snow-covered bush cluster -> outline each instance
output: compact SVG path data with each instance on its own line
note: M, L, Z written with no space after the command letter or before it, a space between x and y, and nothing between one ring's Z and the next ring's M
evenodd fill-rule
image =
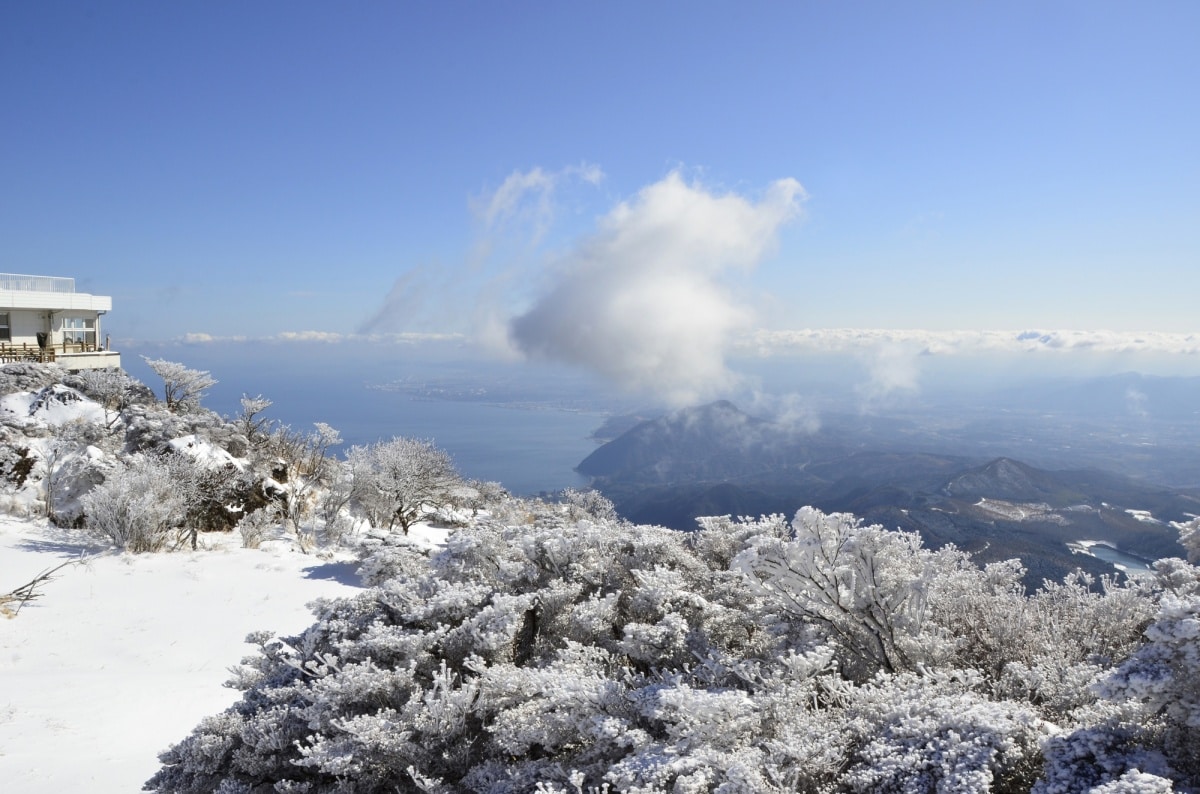
M337 545L360 524L408 527L426 512L441 510L453 520L457 503L483 494L463 483L445 454L429 443L400 438L351 450L348 459L337 459L331 450L342 441L336 430L319 422L309 433L277 424L263 414L272 403L261 396L242 400L242 415L227 419L201 406L201 397L216 382L209 374L172 362L147 358L148 365L162 378L163 399L119 369L69 373L54 365L12 364L0 368L0 508L12 513L46 516L55 523L88 528L101 538L131 552L158 551L188 545L195 549L200 532L240 529L245 542L253 546L285 531L304 551L322 540Z
M578 496L558 505L507 497L429 554L392 536L367 547L361 571L369 588L356 598L318 603L315 623L299 636L252 635L260 650L235 669L231 685L244 691L241 700L162 754L163 767L146 788L163 792L669 792L1155 792L1195 790L1200 783L1200 573L1181 559L1161 562L1156 581L1134 586L1076 576L1026 595L1016 562L979 567L956 549L925 550L917 538L812 510L757 520L706 519L694 534L622 523Z

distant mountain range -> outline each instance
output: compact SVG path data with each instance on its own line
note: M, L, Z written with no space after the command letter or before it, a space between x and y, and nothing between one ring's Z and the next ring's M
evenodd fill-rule
M1200 492L1166 488L1095 469L1049 471L1007 457L985 458L914 451L911 438L902 448L870 448L865 441L834 430L809 433L747 414L725 400L642 422L597 449L577 466L629 520L690 530L698 516L788 514L807 504L826 511L851 512L868 522L921 533L931 547L951 543L976 553L981 563L1019 556L1029 570L1027 582L1031 587L1080 567L1096 574L1113 572L1110 565L1068 549L1069 541L1101 540L1144 559L1183 555L1170 523L1200 512Z

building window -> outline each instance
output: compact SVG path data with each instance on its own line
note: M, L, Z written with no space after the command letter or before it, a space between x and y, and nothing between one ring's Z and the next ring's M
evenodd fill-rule
M11 334L10 317L9 313L0 313L0 341L5 342L11 342Z
M96 340L95 319L82 317L64 317L62 323L63 341L69 343L79 343L90 346L95 346Z

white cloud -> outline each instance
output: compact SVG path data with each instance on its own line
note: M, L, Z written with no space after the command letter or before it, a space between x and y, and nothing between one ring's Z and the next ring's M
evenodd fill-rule
M546 289L529 310L510 322L512 344L527 356L560 361L586 367L629 389L654 393L676 404L690 403L731 387L734 375L726 368L725 355L735 333L751 327L754 313L736 300L725 276L752 268L774 247L780 227L798 215L805 193L797 181L785 178L772 184L758 203L735 194L716 194L674 172L641 190L632 201L621 203L602 219L596 233L577 242L558 262Z
M307 331L285 331L267 338L271 341L298 342L341 343L349 340L350 336L342 333L311 330Z
M169 342L177 344L260 343L311 343L334 344L352 343L411 344L446 342L461 343L467 340L464 335L455 333L431 333L409 332L366 334L353 334L315 330L285 331L272 335L258 337L236 336L216 336L206 333L192 332Z
M539 167L511 173L494 191L472 197L468 203L483 232L463 262L435 261L412 266L396 278L380 306L357 328L360 334L401 331L417 328L475 328L483 346L502 351L505 346L490 329L495 326L491 314L507 315L493 304L504 297L559 218L562 195L571 186L600 184L605 174L595 165L583 163L551 171Z
M898 393L914 393L918 391L920 373L918 363L919 351L910 344L894 342L885 342L873 348L865 354L870 379L857 389L864 400L866 408L870 408Z
M1138 417L1145 418L1149 416L1146 406L1148 398L1144 392L1131 386L1126 391L1125 395L1127 408L1130 414Z
M898 345L925 355L966 355L988 353L1056 353L1089 352L1106 354L1145 353L1188 355L1200 354L1200 334L1161 332L1124 332L1100 330L1035 330L1015 331L1009 330L945 331L840 328L842 329L759 330L738 340L738 349L764 356L794 353L838 353L871 350L890 345Z
M744 401L746 409L751 415L770 417L773 423L784 426L793 431L808 434L817 432L821 425L817 409L808 398L794 392L780 394L756 390L750 393Z
M553 224L556 212L555 192L563 182L577 179L591 185L598 185L605 176L598 166L582 163L577 166L570 166L557 171L547 171L539 167L524 171L513 171L493 193L477 197L473 202L476 213L490 231L518 222L531 230L533 245L539 243Z

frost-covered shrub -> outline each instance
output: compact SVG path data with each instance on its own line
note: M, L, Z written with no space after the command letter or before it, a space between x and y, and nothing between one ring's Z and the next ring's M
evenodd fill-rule
M259 548L264 540L268 539L272 530L278 525L279 521L277 514L269 509L260 508L244 515L237 523L237 528L240 534L244 548L253 549Z
M1161 752L1145 743L1139 710L1132 704L1102 700L1088 707L1079 726L1048 739L1043 748L1044 764L1042 777L1032 789L1033 794L1090 794L1096 787L1112 783L1132 770L1170 778L1170 766Z
M1029 702L1038 708L1044 718L1069 722L1071 712L1096 700L1089 686L1128 655L1140 644L1141 632L1153 613L1153 604L1140 585L1119 583L1107 577L1097 581L1082 573L1071 574L1061 583L1047 582L1031 596L1024 595L1024 569L1014 559L982 568L943 572L934 577L931 591L932 619L947 636L954 638L954 650L945 665L974 669L984 674L994 698Z
M783 514L776 514L755 519L741 518L735 520L729 516L697 518L699 530L687 534L687 543L708 566L716 571L730 568L738 554L746 549L748 540L753 537L758 537L757 543L765 543L769 539L782 540L792 536L791 526Z
M889 673L917 669L945 661L953 649L953 640L933 622L931 598L937 579L952 572L978 572L965 555L951 548L935 552L923 549L919 534L888 531L877 525L865 526L850 514L825 514L809 506L796 512L788 534L781 538L776 527L749 539L749 547L733 563L750 576L762 592L771 594L787 613L824 627L844 651L849 674L862 681L881 670Z
M426 514L424 519L435 526L446 528L462 528L470 526L474 516L467 510L449 505L442 505Z
M1117 693L1117 675L1105 701L1090 688L1134 651L1155 593L1075 577L1026 597L1015 562L977 568L957 549L926 550L910 536L862 526L851 517L804 511L796 519L705 519L695 534L571 516L562 503L509 499L426 555L397 533L368 532L360 573L370 589L353 599L320 602L315 625L294 638L253 637L261 650L237 668L233 683L244 697L162 755L163 767L147 786L158 791L458 792L705 791L740 792L1027 792L1047 762L1038 792L1060 794L1109 785L1115 791L1163 791L1163 780L1188 782L1183 728L1169 741L1167 700ZM1187 637L1186 615L1163 613L1163 641ZM1181 678L1163 690L1176 702L1190 703ZM1120 669L1154 660L1137 652ZM1167 656L1187 658L1187 643L1179 642ZM1170 581L1186 584L1187 576L1175 569Z
M1200 562L1200 516L1185 522L1176 522L1172 524L1180 532L1180 544L1186 549L1188 561L1194 563Z
M120 418L123 411L131 404L152 402L154 398L153 392L141 383L120 369L95 369L82 371L64 378L64 384L78 389L99 404L104 412L104 425L106 429L114 427Z
M315 541L314 528L305 528L305 522L314 507L320 507L327 522L336 516L341 507L332 501L340 498L344 505L349 499L349 489L344 469L327 455L331 447L342 442L337 430L325 423L316 422L312 431L305 432L297 431L286 425L276 427L261 443L259 454L274 458L277 466L281 462L287 477L283 488L286 498L283 513L302 546L310 545ZM331 483L336 490L325 492L328 499L323 505L318 497L322 488Z
M399 578L414 578L429 574L429 561L427 555L420 550L407 543L402 544L384 545L377 542L364 541L363 545L366 551L361 560L357 573L365 586L370 587L381 585L390 579Z
M141 455L133 457L126 467L112 472L107 479L84 496L81 500L88 528L128 551L136 553L158 551L178 543L181 539L177 532L186 515L187 503L167 465L162 461Z
M42 364L26 362L14 362L0 366L0 395L26 391L37 391L45 387L61 381L67 373L62 368L55 364Z
M1145 630L1147 642L1099 686L1101 694L1111 700L1127 700L1137 704L1144 716L1140 725L1140 740L1161 750L1169 762L1179 781L1200 789L1200 595L1181 596L1167 595L1162 599L1156 621Z
M353 483L348 467L343 463L331 462L325 480L325 487L318 500L318 510L326 531L328 540L332 543L338 543L345 534L352 529L354 523L348 511L353 494Z
M125 447L128 452L144 452L162 454L167 452L171 441L193 434L239 458L247 453L247 443L235 423L226 420L216 413L197 406L186 413L172 413L159 404L131 404L121 413L125 423Z
M453 495L458 506L467 507L477 514L480 510L493 509L511 500L511 496L501 483L490 481L485 481L471 480L464 483L464 488L457 489Z
M1141 772L1137 770L1130 770L1117 779L1091 789L1089 794L1169 794L1175 790L1171 781L1162 777Z
M1015 559L978 568L966 554L950 546L936 550L924 549L919 536L861 524L854 516L804 509L789 524L777 515L754 522L704 519L692 545L704 549L709 559L728 560L739 543L749 547L732 560L788 613L824 628L830 641L838 645L846 676L864 682L879 672L917 672L940 667L978 670L993 699L1031 701L1045 718L1058 719L1095 698L1088 686L1134 650L1154 608L1141 586L1074 574L1061 583L1048 582L1032 596L1024 595L1024 570Z
M348 536L353 535L357 526L357 521L347 514L339 513L330 520L326 520L324 524L325 542L331 546L340 546Z
M1154 614L1154 604L1140 585L1121 583L1107 577L1098 582L1079 571L1059 583L1047 582L1031 596L1016 603L1007 611L994 613L993 626L1008 624L1007 639L989 657L992 661L981 669L1001 671L993 689L999 697L1025 700L1036 706L1046 718L1069 725L1078 721L1075 712L1085 709L1097 699L1092 685L1130 655L1142 642L1142 632Z
M49 441L41 449L41 462L35 475L42 475L46 513L57 526L77 526L81 523L83 509L82 498L103 481L121 464L96 447L58 438Z
M319 604L318 622L304 634L281 641L260 638L262 652L244 662L236 681L245 691L242 701L163 755L164 767L149 785L158 791L213 791L224 785L305 787L312 791L417 791L419 778L446 791L531 791L538 784L632 787L734 785L733 790L774 790L765 764L788 765L787 755L759 747L777 728L798 723L776 715L809 708L816 685L805 680L834 675L826 655L806 665L801 655L815 647L806 628L779 619L736 573L711 571L671 530L585 521L558 527L482 525L451 535L443 551L425 559L407 546L381 546L364 561L364 577L380 584L356 598ZM820 756L797 749L797 759Z
M1200 790L1200 594L1180 595L1169 592L1162 597L1156 619L1145 631L1146 641L1130 657L1091 687L1102 699L1087 709L1075 730L1062 734L1046 744L1046 773L1034 791L1038 794L1078 794L1096 790L1121 792L1170 790L1157 777L1172 781L1184 791Z
M983 678L973 671L943 671L922 676L909 673L893 676L882 676L854 691L847 709L852 740L851 761L843 782L850 791L903 794L922 792L1027 792L1040 767L1039 744L1048 728L1028 704L990 700L980 692Z
M562 500L568 507L568 515L571 520L579 520L583 518L588 518L608 520L616 520L618 516L613 502L594 489L584 489L566 488L561 493Z

